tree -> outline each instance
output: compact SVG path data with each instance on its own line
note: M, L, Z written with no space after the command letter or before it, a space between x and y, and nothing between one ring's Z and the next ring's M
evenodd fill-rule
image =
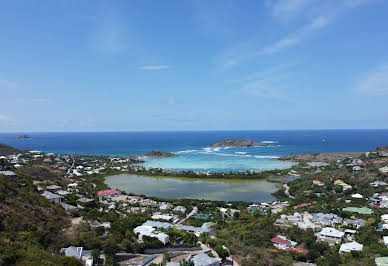
M180 266L195 266L193 261L189 260L184 260L180 262Z
M229 252L220 245L217 245L214 249L222 260L224 260L229 256Z
M98 259L100 254L100 250L96 249L93 249L91 253L92 259L93 257L93 262L96 262Z

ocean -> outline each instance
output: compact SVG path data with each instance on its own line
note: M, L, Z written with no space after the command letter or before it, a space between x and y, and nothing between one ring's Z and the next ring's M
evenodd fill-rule
M282 156L292 154L359 151L365 152L380 146L388 146L388 130L264 130L262 131L195 131L165 132L103 132L67 133L0 133L0 143L8 144L20 149L37 150L62 154L86 154L115 156L120 155L140 155L155 150L178 153L179 157L164 159L150 159L145 162L145 167L160 167L168 169L215 171L232 171L278 169L290 167L290 163L272 159ZM276 146L266 147L236 148L224 149L212 149L208 147L217 142L226 139L250 139L257 142L267 142L276 144ZM30 139L13 139L11 138L23 134L30 135Z

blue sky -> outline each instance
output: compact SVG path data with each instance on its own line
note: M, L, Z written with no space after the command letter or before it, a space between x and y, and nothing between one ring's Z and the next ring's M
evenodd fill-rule
M388 0L328 0L198 1L135 1L0 1L0 132L33 131L89 131L267 129L388 128L388 15Z

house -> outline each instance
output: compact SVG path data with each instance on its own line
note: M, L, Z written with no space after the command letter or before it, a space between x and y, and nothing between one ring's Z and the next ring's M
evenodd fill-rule
M139 241L142 241L143 236L148 236L154 238L156 238L164 244L167 244L169 241L169 236L166 234L161 232L157 232L155 228L151 226L142 224L144 225L142 225L137 227L133 230L135 234L139 234Z
M54 192L61 190L63 189L59 186L55 185L49 185L51 186L47 186L46 189L51 191Z
M58 190L57 192L56 190L56 194L63 196L65 196L71 194L71 192L66 191L62 190Z
M338 185L342 186L343 190L344 191L353 189L352 188L352 186L346 183L341 183Z
M342 211L357 213L362 214L368 215L372 214L373 211L371 209L364 207L360 208L354 207L345 207L347 208L343 208Z
M387 186L388 184L386 182L380 181L375 181L369 184L371 187L375 187L376 188L380 186Z
M388 236L383 236L383 240L386 247L388 247Z
M357 166L353 166L352 169L354 171L361 171L362 169L360 166L356 165Z
M334 228L330 227L325 227L316 235L318 240L323 241L330 242L339 243L341 242L343 238L345 233Z
M334 181L334 185L339 185L344 183L345 182L339 179Z
M106 198L111 197L113 197L121 195L121 192L117 190L104 190L100 191L96 194L100 197Z
M77 247L71 246L67 248L62 248L61 251L62 252L68 257L74 257L79 260L85 265L90 266L93 264L93 259L91 256L91 251L89 250L84 250L83 247Z
M292 248L296 246L297 244L298 243L287 239L286 237L281 235L277 235L277 236L271 239L271 241L276 248L281 249Z
M176 225L175 228L179 230L183 230L187 232L195 234L198 238L202 233L208 233L212 230L210 228L206 227L198 227L183 225Z
M0 171L0 175L2 175L10 177L13 179L16 179L17 176L14 172L10 171Z
M381 216L381 220L385 222L383 223L388 223L388 214L384 214L382 215Z
M149 221L147 221L142 225L145 225L157 228L162 228L166 230L170 230L172 228L170 223L162 222L160 222L148 220Z
M186 213L186 208L183 206L177 206L172 210L174 211L184 213Z
M305 256L308 252L309 251L301 248L296 248L288 247L290 248L285 248L285 251L290 251L298 253L303 253Z
M56 194L52 193L48 191L44 191L41 195L44 197L48 200L55 203L61 203L63 201L63 197Z
M173 217L168 215L164 215L156 214L151 217L151 218L155 220L161 220L172 221Z
M330 214L318 213L312 213L311 216L311 221L317 224L322 225L331 225L339 223L342 223L343 219L337 215L336 214L328 213Z
M219 266L220 264L220 259L218 258L213 258L209 256L205 253L201 253L199 254L194 256L190 259L193 263L194 261L194 266Z
M352 194L351 197L354 198L360 199L364 197L360 194L358 193L355 194Z
M352 225L354 227L359 228L363 226L364 226L366 221L363 219L355 219L357 220L349 219L345 219L343 223L345 226Z
M61 251L62 252L68 257L75 257L77 259L81 259L83 250L83 247L77 247L71 246L67 248L62 248Z
M316 179L312 181L313 184L319 186L324 186L324 183L319 180Z
M387 174L388 172L388 166L384 166L386 167L379 168L379 171L382 173Z
M340 254L347 253L353 251L362 251L363 249L363 245L358 243L354 241L353 242L345 243L340 246L339 252Z
M296 212L296 214L295 212L292 216L282 215L281 214L281 218L284 220L286 220L290 222L295 223L302 221L302 216L301 214Z
M79 208L75 206L62 202L60 203L67 213L68 212L79 210Z

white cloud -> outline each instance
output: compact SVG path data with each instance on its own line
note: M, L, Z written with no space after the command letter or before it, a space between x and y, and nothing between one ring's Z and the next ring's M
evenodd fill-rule
M284 19L289 19L294 17L298 15L309 6L313 4L314 4L315 0L277 0L273 1L268 1L267 4L271 11L271 15L277 18Z
M0 79L0 88L4 87L7 88L18 88L21 86L18 83L14 82L4 79Z
M7 121L8 119L8 117L4 115L0 114L0 121Z
M296 65L288 64L290 65L282 65L274 66L264 70L250 74L243 78L238 81L239 85L239 89L235 90L235 93L240 93L251 96L266 98L274 100L283 101L295 101L292 99L283 91L288 84L287 79L291 74L289 70L291 67Z
M167 65L150 65L146 66L142 66L138 68L141 70L162 70L171 68Z
M355 90L361 93L373 95L388 95L388 65L383 65L371 72L359 81L355 88Z
M20 102L29 102L38 103L49 102L49 99L47 98L18 98L17 101Z
M316 30L326 27L332 21L328 17L320 16L315 18L309 23L300 28L294 33L289 35L270 45L266 46L259 51L256 55L260 55L273 54L279 52L284 49L297 44L307 37L307 35Z
M172 97L168 100L168 104L171 105L176 105L177 103L177 102L174 97Z
M100 14L94 17L92 22L94 25L94 29L91 33L89 40L89 45L92 50L98 53L105 55L116 55L122 53L127 50L130 42L129 39L129 30L127 26L112 6L104 5Z

